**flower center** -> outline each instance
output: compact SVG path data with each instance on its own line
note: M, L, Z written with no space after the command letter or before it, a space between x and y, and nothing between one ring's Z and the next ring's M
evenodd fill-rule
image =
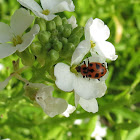
M46 9L47 10L43 10L42 13L42 14L47 15L49 15L50 11Z
M91 45L92 50L96 45L93 41L90 41Z
M77 67L77 65L73 65L70 67L70 71L75 74L77 74L78 73L76 69Z
M16 36L12 39L12 41L14 46L15 46L22 43L23 42L22 38L18 35Z

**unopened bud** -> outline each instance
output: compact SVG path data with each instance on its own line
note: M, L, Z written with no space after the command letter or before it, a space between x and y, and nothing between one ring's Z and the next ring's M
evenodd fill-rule
M35 24L38 24L40 27L40 31L45 31L46 29L46 23L45 19L41 18L39 18L37 17L35 21Z
M62 25L62 18L61 20L60 16L58 16L54 18L53 21L55 22L56 26Z
M50 21L48 22L47 22L46 26L46 30L51 31L55 29L56 29L56 25L54 21Z
M52 31L51 34L53 36L57 36L58 34L58 30L56 29Z
M62 43L59 41L53 43L53 47L56 51L60 51L62 48Z
M37 42L33 42L30 47L31 50L34 55L36 55L36 56L41 54L42 46L39 41L35 41Z
M62 52L62 56L68 58L66 57L71 57L73 52L74 52L75 48L74 44L72 43L67 43L64 47Z
M34 55L29 52L28 47L25 51L21 52L17 52L17 55L21 58L23 65L30 66L32 66L35 60Z
M68 24L67 18L65 17L63 18L62 19L62 24L65 25L63 24Z
M55 61L59 58L59 52L53 49L52 48L49 52L50 59L54 62Z
M41 31L40 33L39 31L38 37L39 41L43 44L47 44L45 43L49 42L49 39L51 35L51 33L47 31Z
M64 25L63 36L67 38L68 37L71 35L72 29L72 25L70 24L66 24Z
M75 47L79 44L80 40L79 36L75 35L71 35L73 36L70 36L68 40L69 42L74 44L75 46Z
M63 32L64 28L63 25L61 25L57 26L58 33L59 31L60 33Z
M68 39L64 37L63 38L62 36L61 41L64 46L68 41Z
M77 35L80 39L83 35L84 33L84 28L83 27L79 27L79 26L75 28L74 28L71 34L71 36L73 35Z
M47 51L51 49L52 45L51 43L47 43L46 42L45 47Z
M57 37L55 36L51 36L50 41L52 43L59 41Z

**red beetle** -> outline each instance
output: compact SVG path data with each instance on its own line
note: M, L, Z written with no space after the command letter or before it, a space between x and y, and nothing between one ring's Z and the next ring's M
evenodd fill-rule
M76 68L77 72L80 72L83 76L83 78L88 77L89 78L98 79L100 82L100 78L104 76L106 74L107 70L104 64L105 63L93 62L89 63L89 60L88 62L88 66L87 68L86 64L84 60L84 64L80 66L77 66Z

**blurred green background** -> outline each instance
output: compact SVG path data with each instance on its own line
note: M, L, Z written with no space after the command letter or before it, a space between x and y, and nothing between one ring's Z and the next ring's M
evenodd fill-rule
M12 140L91 140L95 139L90 137L94 129L97 120L97 116L100 116L100 121L103 126L107 127L107 133L103 140L140 140L140 66L140 0L73 0L75 7L75 12L68 12L60 13L61 16L66 16L68 19L72 14L76 17L79 25L84 26L89 17L99 18L107 24L111 32L110 38L107 40L114 44L118 58L115 62L108 61L109 76L106 82L108 88L105 96L99 99L97 99L99 104L99 112L95 114L85 112L79 105L76 111L67 118L61 115L51 118L46 115L41 108L33 106L29 100L24 95L23 83L15 79L12 79L4 90L0 92L0 135L1 139L8 138ZM0 22L10 23L11 16L20 6L16 0L0 0ZM16 60L18 58L14 55L1 60L0 59L0 64L4 64L4 68L0 72L0 81L3 81L12 71L12 60ZM63 98L67 99L68 102L74 105L74 98L72 93L64 93ZM28 79L32 75L27 72L21 75ZM74 124L76 119L81 119L82 123L80 125Z

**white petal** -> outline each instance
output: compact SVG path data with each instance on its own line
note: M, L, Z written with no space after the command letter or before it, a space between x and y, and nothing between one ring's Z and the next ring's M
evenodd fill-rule
M75 23L77 22L75 16L71 16L68 20L68 23L72 25L72 29L76 28L78 25Z
M91 79L89 80L88 78L76 77L74 81L74 89L75 93L79 95L81 97L88 100L94 98L102 97L104 95L107 88L104 81L99 81L96 79Z
M112 45L113 44L107 41L100 41L102 42L98 42L95 47L94 49L97 53L103 57L107 58L114 61L115 60L118 58L118 55L115 55L115 47Z
M38 11L38 12L42 12L42 8L40 6L36 1L32 0L17 0L21 5L31 10Z
M2 43L4 44L0 44L0 59L3 58L4 58L11 55L11 54L15 53L17 49L16 50L16 46L15 48L12 44L8 43Z
M25 50L32 42L36 34L39 32L40 28L38 24L35 24L29 32L23 35L22 40L23 40L22 44L18 44L16 47L19 52L21 52Z
M89 52L90 48L91 45L89 41L85 40L83 40L83 41L79 43L79 44L75 50L72 56L71 65L76 64L74 65L80 64L80 63L86 54Z
M63 63L59 63L55 65L54 70L54 74L56 78L55 85L56 83L57 87L64 91L72 91L73 89L73 81L75 77L75 76L70 70L70 66L67 65Z
M77 108L78 103L79 105L80 96L79 95L75 93L75 105Z
M68 105L67 106L67 102L63 99L59 98L53 98L52 95L52 91L54 90L52 86L47 86L43 84L31 84L30 82L30 86L33 86L41 89L38 90L37 96L36 94L36 99L37 103L41 106L45 113L49 115L50 117L54 117L54 116L62 113L66 110Z
M104 58L103 58L99 55L95 53L90 53L93 55L90 57L88 57L88 59L83 60L87 62L89 58L89 62L94 62L105 63L106 67L107 65L107 63L106 63Z
M74 11L75 6L74 5L72 0L52 0L54 1L50 0L41 0L41 4L44 10L48 9L48 11L49 9L51 13L56 13L66 11Z
M82 108L88 112L96 113L98 110L98 104L96 100L95 98L94 100L94 98L90 100L86 100L82 98L80 98L79 103L80 104Z
M13 77L11 76L10 76L2 82L0 82L0 90L2 90L6 87L9 82L9 80Z
M64 111L62 115L66 116L64 117L69 117L71 113L72 114L76 109L75 106L73 106L69 104L68 105L68 106L66 110L65 109L65 113Z
M52 93L54 89L52 86L48 86L44 84L36 83L30 83L30 86L32 86L39 89L37 94L36 97L36 101L40 104L41 104L40 99L42 98L44 100L48 98L48 97L52 97Z
M8 42L12 39L13 35L11 28L9 27L10 26L4 23L0 22L0 43L3 43Z
M67 102L63 99L59 98L47 98L45 101L46 105L44 109L43 109L45 113L49 115L50 117L54 117L56 115L61 114L66 110L68 106Z
M32 23L34 19L34 16L31 16L29 12L30 11L28 11L23 8L21 8L17 10L16 11L12 17L11 20L11 28L13 31L15 35L20 35L18 36L22 35L22 34Z
M42 18L48 21L49 21L55 18L57 15L52 14L46 15L45 15L40 12L33 11L33 13L37 16Z
M108 39L110 35L110 31L108 27L106 27L108 26L103 24L105 23L101 20L97 18L93 20L91 17L87 22L85 26L85 37L87 40L91 40L95 42L102 41L104 41Z

